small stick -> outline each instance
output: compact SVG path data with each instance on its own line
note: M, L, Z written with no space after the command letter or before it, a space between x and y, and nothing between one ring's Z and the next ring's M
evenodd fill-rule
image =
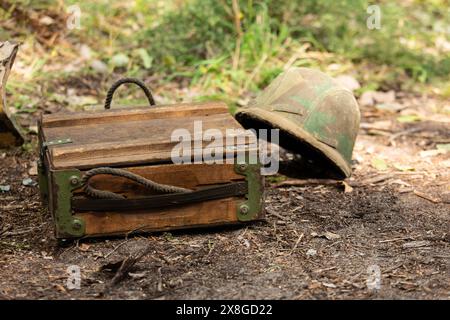
M105 260L107 258L119 248L123 245L129 241L129 239L128 239L124 241L115 247L114 249L104 256Z
M130 256L123 260L123 261L113 278L109 284L105 289L105 292L108 292L110 288L111 288L116 285L123 280L126 276L129 270L140 260L149 253L152 247L149 245L143 250L135 254L130 255Z
M396 238L384 240L380 240L379 243L383 243L392 242L406 240L414 240L414 238L410 236L407 237L397 238Z
M296 242L290 252L290 255L295 251L298 245L302 239L304 235L304 233L302 233L298 238Z
M281 215L271 210L269 212L267 209L267 213L270 215L274 215L273 216L277 217L282 220L286 220L286 217L284 217Z
M356 186L360 186L377 183L384 181L392 177L392 174L382 174L384 175L380 175L370 178L366 179L356 183Z
M441 201L441 199L437 198L435 198L429 195L419 191L418 190L414 190L413 193L419 197L420 197L429 201L433 203L440 203Z
M339 185L340 181L339 180L329 179L289 179L273 185L276 188L286 186L297 186L316 185Z

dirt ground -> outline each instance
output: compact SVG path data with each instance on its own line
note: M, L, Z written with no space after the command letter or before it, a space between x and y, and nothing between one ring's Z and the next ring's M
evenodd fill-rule
M59 247L53 236L52 218L40 204L37 186L23 186L23 179L31 177L35 182L34 169L35 154L18 149L0 152L0 185L9 185L12 190L0 193L0 299L307 299L450 299L450 204L449 153L436 149L436 145L450 143L449 118L444 116L434 118L431 109L449 102L397 93L397 103L406 108L420 112L428 121L400 123L395 120L398 114L362 105L362 123L354 154L354 175L345 185L311 180L298 181L291 178L281 183L275 179L268 179L266 197L267 220L244 226L165 233L119 238L82 240ZM110 285L118 262L147 247L151 251L139 261L123 280L114 286ZM80 289L69 290L66 285L68 276L67 267L78 264L82 276ZM367 284L371 270L379 270L381 277L380 289L370 289ZM99 270L110 262L110 270Z

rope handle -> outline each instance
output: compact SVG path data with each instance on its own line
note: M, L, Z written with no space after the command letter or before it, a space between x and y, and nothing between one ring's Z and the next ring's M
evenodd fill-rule
M146 188L154 190L158 192L165 193L182 193L193 192L190 189L157 183L153 181L125 170L121 169L105 167L100 167L87 171L83 177L81 182L85 193L89 196L93 198L106 199L125 199L122 195L117 194L113 192L95 189L89 184L89 180L93 177L97 175L103 174L121 177L131 180L140 184Z
M156 104L152 95L152 94L149 89L145 84L145 83L138 79L134 78L122 78L113 83L113 84L108 91L106 96L104 108L107 110L110 109L113 96L116 90L122 85L126 83L132 83L138 85L144 92L150 105L150 106L154 106Z

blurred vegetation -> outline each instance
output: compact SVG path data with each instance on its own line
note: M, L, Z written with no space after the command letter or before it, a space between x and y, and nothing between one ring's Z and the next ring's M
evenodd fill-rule
M351 74L363 85L357 94L365 90L428 90L433 86L435 95L450 96L450 0L438 0L378 1L381 11L381 29L370 30L365 23L369 15L366 8L373 3L365 0L191 0L80 1L20 0L16 1L0 1L1 38L17 38L25 43L33 54L27 62L30 68L29 81L55 78L96 76L100 69L92 67L91 59L99 60L107 67L107 82L116 74L143 77L156 77L159 85L178 83L200 93L193 99L219 98L233 104L267 85L279 72L290 66L303 66L319 68L332 75ZM70 5L78 5L81 10L80 30L65 30L64 23L54 30L60 34L55 40L45 33L52 24L58 24L57 12L64 14ZM89 48L89 54L79 63L69 68L68 58L77 61L83 46ZM9 85L23 95L29 83L21 82ZM51 96L51 89L43 88ZM51 67L59 64L65 68Z

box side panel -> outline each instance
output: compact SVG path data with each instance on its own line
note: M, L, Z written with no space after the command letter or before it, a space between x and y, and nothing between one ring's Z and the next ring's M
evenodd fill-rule
M242 223L238 215L239 207L248 201L245 195L226 198L160 208L156 209L115 211L74 212L74 217L85 223L85 236L92 237L102 235L114 235L138 232L159 231ZM235 164L194 164L190 165L163 165L126 168L126 170L134 173L158 183L167 184L197 190L207 187L222 185L234 182L241 182L246 180L245 176L237 172ZM92 178L92 185L95 189L110 191L131 199L156 194L125 178L105 175L99 175ZM79 188L73 192L76 199L88 199ZM262 211L258 211L247 221L263 219Z
M137 232L164 231L197 227L201 227L239 223L236 213L236 208L238 204L243 199L235 198L223 199L185 205L175 208L135 212L125 212L121 213L113 212L91 212L77 213L75 216L85 221L86 227L86 236L92 236L125 234Z

